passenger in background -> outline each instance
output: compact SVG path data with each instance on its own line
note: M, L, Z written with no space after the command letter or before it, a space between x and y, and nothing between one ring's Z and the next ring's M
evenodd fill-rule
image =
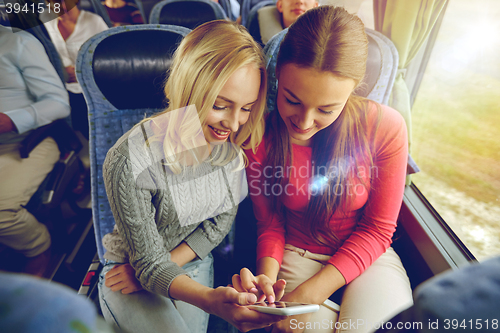
M368 41L362 20L340 7L322 6L308 11L292 25L281 43L276 65L278 87L275 105L277 110L269 114L264 138L256 153L246 149L249 164L247 171L251 197L257 222L257 277L245 269L232 280L241 292L260 286L267 297L278 297L271 287L282 279L286 280L285 294L280 300L320 304L320 310L313 314L293 316L274 325L272 332L302 332L307 326L306 332L371 332L382 322L412 305L412 290L403 265L391 245L404 192L408 149L406 125L401 115L395 110L356 95L355 90L362 82L365 75L368 50ZM344 286L339 314L328 299Z
M231 12L230 13L226 13L230 20L236 20L236 18L238 18L240 14L240 3L236 0L227 0L229 4ZM212 1L220 4L219 0L210 0Z
M75 70L76 59L81 45L91 37L98 33L108 29L107 25L101 17L93 13L81 10L77 6L78 0L50 0L50 5L59 4L63 10L58 18L44 23L49 35L61 58L67 74L66 88L69 93L73 128L80 131L88 140L89 132L87 109L86 103L82 93L82 89L76 79Z
M108 152L103 167L103 177L110 206L116 222L114 230L103 237L106 263L100 275L99 290L101 309L106 319L131 332L206 332L210 314L215 314L244 331L267 326L284 318L256 312L244 306L256 302L256 296L250 293L240 293L230 287L213 288L213 260L210 253L224 238L231 229L239 203L248 194L242 147L253 149L261 142L264 129L263 118L266 96L266 72L262 50L243 27L229 21L215 20L197 27L184 38L175 52L165 90L169 105L165 111L141 122L120 138Z
M23 31L13 33L11 29L0 25L0 243L21 253L28 258L24 272L42 277L50 256L51 238L46 226L38 221L33 215L24 208L34 193L58 160L60 153L57 145L52 138L45 139L31 152L28 158L21 159L19 151L21 141L34 129L48 124L57 119L64 118L70 114L68 95L56 71L50 62L42 44L32 35Z
M106 0L101 4L105 7L114 26L128 25L137 24L144 24L143 19L139 10L136 4L132 2L127 2L123 0Z
M278 0L275 6L267 6L263 7L258 10L258 17L261 40L264 45L270 40L270 38L282 30L288 27L297 20L297 18L308 10L316 7L320 4L315 0Z

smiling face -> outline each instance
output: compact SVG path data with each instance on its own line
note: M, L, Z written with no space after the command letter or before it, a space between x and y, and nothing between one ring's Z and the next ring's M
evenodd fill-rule
M282 14L283 25L284 29L288 27L297 20L297 18L301 15L306 11L310 9L318 6L318 2L314 0L278 0L276 3L277 10Z
M252 107L258 98L261 81L260 71L254 66L246 66L238 69L232 74L219 93L212 108L209 112L203 126L203 131L206 141L213 144L219 144L225 142L228 138L231 132L237 132L240 127L248 121Z
M332 124L340 115L351 93L355 87L355 82L353 79L336 76L329 72L321 72L311 68L302 68L292 64L286 64L281 69L279 75L277 99L277 105L280 115L287 127L292 143L304 146L309 146L313 137L316 133Z

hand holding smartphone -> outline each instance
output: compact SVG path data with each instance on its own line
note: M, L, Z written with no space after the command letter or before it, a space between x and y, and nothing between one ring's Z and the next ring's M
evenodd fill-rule
M249 308L260 312L269 314L278 315L288 316L301 314L315 312L319 310L319 305L315 304L300 303L294 302L289 302L279 301L272 303L262 302L253 304L248 306Z

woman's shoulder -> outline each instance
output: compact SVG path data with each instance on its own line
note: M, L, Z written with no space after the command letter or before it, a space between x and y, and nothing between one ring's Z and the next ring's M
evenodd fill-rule
M371 128L376 127L377 131L381 131L385 132L393 130L397 130L398 132L404 129L406 132L406 124L401 114L396 110L389 106L377 103L373 101L369 101L368 107L367 116L368 123Z
M93 33L95 31L100 32L108 29L108 27L103 18L99 15L85 10L81 10L80 14L82 18L81 22L90 27L91 27Z
M367 115L369 127L369 132L375 136L371 139L375 141L375 146L382 147L386 146L387 144L406 145L408 140L407 133L407 129L405 121L401 114L396 110L389 106L376 103L370 100Z
M147 137L143 134L145 133L142 129L142 123L137 124L128 131L122 135L108 151L108 155L113 154L117 154L122 156L126 159L130 159L132 155L133 156L140 158L147 155L145 148Z

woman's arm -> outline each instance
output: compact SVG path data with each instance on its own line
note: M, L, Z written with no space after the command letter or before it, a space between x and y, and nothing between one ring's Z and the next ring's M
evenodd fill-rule
M275 259L279 266L282 260L285 243L285 228L283 220L272 206L270 194L271 180L269 167L265 166L266 155L265 150L265 139L263 139L255 154L250 150L245 151L248 161L248 165L246 169L249 188L250 197L252 201L254 213L257 220L257 261L265 257L270 257ZM269 277L275 279L277 276Z
M348 283L358 276L386 251L392 241L392 236L395 230L404 192L406 169L408 154L408 148L406 126L403 119L397 111L386 106L381 106L382 110L379 128L375 135L372 133L371 137L374 141L372 154L374 159L374 165L370 172L368 200L364 208L355 230L332 257L329 262L339 270ZM376 112L374 107L370 114L369 120L373 127Z
M171 256L171 260L175 263L180 267L184 266L184 265L193 260L197 257L196 253L184 242L180 244L170 252Z

